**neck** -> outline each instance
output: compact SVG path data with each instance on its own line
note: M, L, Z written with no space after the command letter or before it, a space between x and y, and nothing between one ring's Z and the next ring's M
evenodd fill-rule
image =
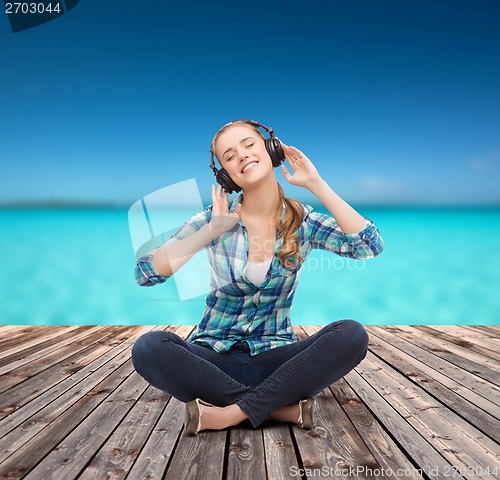
M276 179L274 175L270 175L257 185L250 188L245 189L243 193L242 209L241 214L242 218L250 219L260 221L273 219L280 203L280 199Z

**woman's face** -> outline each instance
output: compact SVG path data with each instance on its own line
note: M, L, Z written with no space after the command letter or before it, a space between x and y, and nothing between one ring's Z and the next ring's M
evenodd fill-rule
M227 129L218 137L215 147L215 153L220 162L222 167L226 170L236 184L244 188L256 184L273 170L271 160L265 146L264 138L251 127L242 125L237 125Z

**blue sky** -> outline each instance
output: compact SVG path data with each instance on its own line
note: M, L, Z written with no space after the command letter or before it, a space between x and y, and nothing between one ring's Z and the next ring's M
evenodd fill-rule
M12 33L6 14L0 14L0 108L0 201L56 199L106 201L128 204L153 191L188 178L196 178L203 197L208 199L212 180L208 150L213 133L225 122L246 116L273 127L282 140L304 151L336 192L352 203L496 203L500 202L500 6L498 1L375 1L283 2L186 1L173 4L156 0L145 2L81 0L75 8L58 19L25 31ZM309 201L309 193L288 185L277 170L277 175L289 196Z

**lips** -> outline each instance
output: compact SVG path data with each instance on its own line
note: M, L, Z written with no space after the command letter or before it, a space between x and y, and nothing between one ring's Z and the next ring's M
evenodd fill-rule
M244 166L240 172L244 174L253 169L258 162L256 161L251 161L244 165ZM247 168L248 167L250 168Z

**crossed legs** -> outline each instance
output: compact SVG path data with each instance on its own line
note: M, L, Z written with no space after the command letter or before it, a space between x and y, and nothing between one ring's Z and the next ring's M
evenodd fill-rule
M247 383L237 372L237 359L241 357L217 353L208 347L191 344L171 332L155 331L145 334L138 339L132 350L132 358L136 371L154 386L185 402L199 398L215 406L203 405L201 429L219 429L238 424L247 417L255 428L268 418L281 421L298 423L299 400L314 396L349 372L365 357L368 344L368 336L362 325L353 320L342 320L327 325L310 337L295 343L267 351L253 357L246 356L245 367L251 371L252 381Z

